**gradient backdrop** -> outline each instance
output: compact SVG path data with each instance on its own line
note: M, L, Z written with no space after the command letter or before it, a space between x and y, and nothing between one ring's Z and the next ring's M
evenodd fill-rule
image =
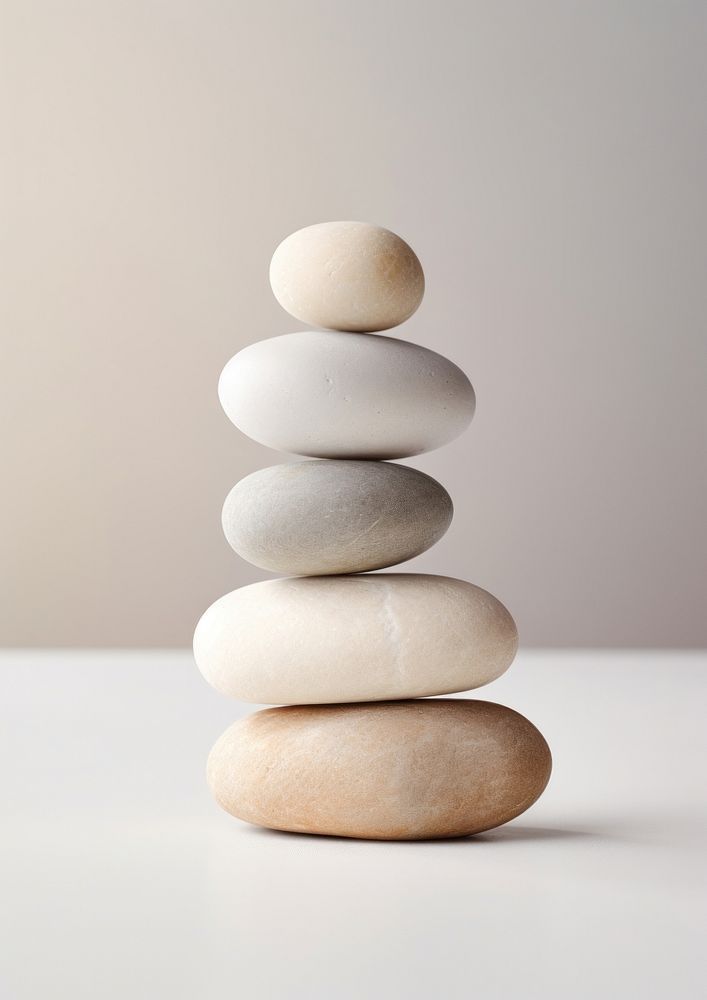
M409 462L440 479L455 499L456 519L443 542L404 568L463 577L492 590L513 610L525 645L693 646L706 644L705 585L705 369L706 4L699 2L429 2L378 0L260 3L169 0L5 0L0 8L3 197L2 248L2 552L1 641L6 645L186 646L199 613L218 595L266 575L238 560L220 534L220 503L238 478L283 458L245 439L220 412L215 385L225 360L252 341L302 328L279 308L268 289L268 263L274 247L290 230L340 217L375 221L400 233L419 252L429 292L414 319L394 332L450 356L468 373L478 392L478 414L469 432L444 449Z

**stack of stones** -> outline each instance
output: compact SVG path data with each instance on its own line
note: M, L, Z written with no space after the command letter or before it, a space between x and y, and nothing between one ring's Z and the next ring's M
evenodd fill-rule
M241 588L217 600L200 619L194 638L195 661L209 682L223 693L248 702L281 706L259 711L234 724L215 744L208 762L208 780L219 804L244 821L282 830L375 839L419 839L469 835L503 824L528 808L544 790L552 767L549 749L540 732L523 716L498 704L466 699L428 698L487 685L509 667L517 650L517 632L510 614L494 596L469 583L443 576L370 572L408 560L434 545L451 523L453 503L443 487L423 472L387 461L416 455L450 442L471 422L476 399L468 378L452 362L425 347L375 334L404 322L419 306L425 288L422 267L412 249L392 232L366 223L339 222L310 226L287 237L274 254L269 275L276 299L296 319L320 329L287 334L250 345L227 362L218 390L225 413L245 434L268 447L314 459L266 468L239 481L225 501L222 527L237 554L261 568L285 576Z

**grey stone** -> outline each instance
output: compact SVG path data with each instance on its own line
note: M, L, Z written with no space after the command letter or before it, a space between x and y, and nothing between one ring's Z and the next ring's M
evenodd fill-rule
M421 553L438 541L451 523L453 508L449 494L432 477L409 467L381 462L334 460L315 460L274 466L256 472L241 480L230 492L224 504L222 522L227 541L240 556L258 567L285 575L349 574L395 565Z

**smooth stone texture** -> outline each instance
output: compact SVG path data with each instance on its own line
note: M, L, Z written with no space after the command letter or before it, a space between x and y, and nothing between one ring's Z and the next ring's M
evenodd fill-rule
M526 718L509 708L483 701L435 699L358 705L300 706L263 710L238 721L221 736L210 753L207 770L208 780L215 798L226 811L249 823L294 832L374 839L419 839L463 836L494 828L520 815L542 794L551 773L551 753L542 735Z
M195 630L194 651L197 664L208 682L223 693L243 701L264 704L312 704L372 701L420 697L463 691L490 683L509 667L517 650L517 629L508 611L494 596L472 584L447 577L419 574L375 574L352 576L307 577L271 580L243 587L220 598L204 613Z
M311 575L356 573L394 565L420 554L440 539L451 523L453 508L449 495L439 483L426 474L404 466L380 462L331 460L313 460L267 467L246 477L231 490L224 504L222 522L227 541L241 557L266 570L287 575Z
M408 319L420 305L424 292L424 274L417 256L401 238L387 229L368 223L345 221L315 224L289 235L276 249L270 265L270 281L273 292L280 305L293 316L306 324L345 331L371 332L394 327Z
M444 445L461 433L471 421L475 405L474 391L466 375L449 360L421 346L396 339L374 335L316 331L305 331L263 340L244 348L227 363L219 380L219 397L226 414L241 431L260 443L277 450L321 458L389 459L412 456Z

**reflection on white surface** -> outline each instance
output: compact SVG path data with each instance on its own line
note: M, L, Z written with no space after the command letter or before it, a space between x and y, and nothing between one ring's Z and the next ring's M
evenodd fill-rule
M701 867L705 827L703 780L705 738L701 711L705 658L694 654L524 653L502 679L477 694L523 711L544 732L553 750L556 767L547 792L529 812L504 828L467 840L420 843L363 842L275 833L245 826L218 810L203 783L203 765L209 746L234 717L252 709L223 699L206 687L186 653L5 653L0 661L4 822L1 878L4 889L0 991L3 997L210 998L586 997L609 996L700 996Z

